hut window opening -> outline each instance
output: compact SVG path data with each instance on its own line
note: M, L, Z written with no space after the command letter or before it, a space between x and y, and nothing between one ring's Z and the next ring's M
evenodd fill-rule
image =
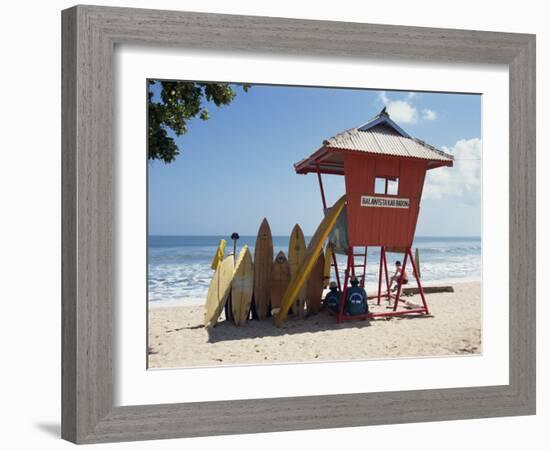
M399 182L398 178L394 178L392 179L387 179L387 195L398 195L398 192Z
M390 178L382 177L376 177L375 179L374 194L393 195L398 195L399 185L399 178L397 177Z

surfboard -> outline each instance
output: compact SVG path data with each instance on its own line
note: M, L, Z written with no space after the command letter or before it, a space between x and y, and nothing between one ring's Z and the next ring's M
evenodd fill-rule
M321 250L315 264L312 269L307 282L307 292L306 297L307 311L308 315L317 314L320 309L323 290L325 260L323 251Z
M305 237L301 228L297 223L292 230L289 242L288 259L290 270L291 280L295 279L299 268L303 261L306 253ZM298 291L292 305L292 309L293 313L301 317L306 296L306 288L305 286Z
M290 268L287 257L283 251L280 251L275 258L272 267L271 300L272 315L276 315L280 308L282 298L290 280Z
M265 217L260 226L255 244L254 255L254 298L256 314L258 319L262 320L266 318L269 311L271 284L271 277L273 257L273 244L271 231L267 220Z
M225 255L226 241L227 240L221 239L218 246L215 254L212 261L211 266L212 270L216 270L218 266L222 261Z
M330 282L331 271L331 267L333 258L333 248L329 241L326 247L325 251L324 260L323 286L323 288L327 288Z
M228 256L218 265L208 290L205 306L205 316L204 321L205 327L211 327L215 326L228 298L230 291L234 268L234 260L233 256Z
M281 309L275 319L275 324L279 327L287 317L288 312L295 298L303 287L311 272L330 232L333 228L340 213L345 205L345 194L337 201L323 219L312 238L308 246L305 258L286 290L281 303Z
M235 323L238 326L245 324L249 315L253 292L253 279L254 275L252 257L247 244L241 250L236 261L231 287L232 316Z

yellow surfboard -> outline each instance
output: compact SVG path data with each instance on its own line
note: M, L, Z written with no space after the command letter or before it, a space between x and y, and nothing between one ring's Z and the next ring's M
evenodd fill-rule
M323 291L324 273L325 260L324 259L324 252L321 250L306 283L307 289L306 302L308 315L316 314L319 312L321 304Z
M333 249L332 244L328 243L325 250L324 265L324 266L323 288L327 288L329 284L330 280L331 271L331 267L333 260Z
M222 239L221 239L213 259L211 265L212 270L216 270L219 265L222 261L225 255L226 240Z
M233 256L227 256L219 265L210 284L205 305L205 311L204 324L206 328L215 326L228 298L230 292L234 269L234 261Z
M291 282L286 290L281 304L281 308L275 319L275 324L279 327L286 318L294 300L306 282L316 262L325 242L334 226L338 217L345 205L345 194L336 202L322 221L308 245L305 258Z
M238 326L245 324L249 315L254 286L253 282L254 276L252 257L247 244L241 250L236 261L231 290L231 303L234 323Z
M293 228L289 239L288 260L291 280L295 278L300 266L303 262L306 255L306 246L304 234L300 226L297 223ZM295 315L299 317L303 316L306 297L306 288L304 285L303 288L299 290L297 295L292 305L292 310Z

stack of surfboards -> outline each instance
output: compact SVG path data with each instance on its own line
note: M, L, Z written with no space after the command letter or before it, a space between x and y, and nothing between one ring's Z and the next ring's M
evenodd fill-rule
M220 315L226 304L231 294L231 317L237 326L244 324L248 319L253 292L253 266L252 259L249 248L245 245L241 250L235 261L234 255L230 255L226 257L218 264L208 291L205 306L204 326L208 328L214 327L218 322Z
M296 299L300 297L304 284L307 289L307 284L317 269L321 274L321 287L324 276L324 265L319 262L320 255L323 251L324 244L328 237L345 205L345 194L337 201L324 218L311 239L306 250L304 258L294 274L283 296L279 312L275 318L275 324L279 327L286 318L289 311L296 303Z
M321 306L322 295L325 284L324 280L325 276L325 257L322 251L318 253L313 269L307 278L307 282L302 285L292 303L292 311L297 317L302 318L306 313L309 315L318 313ZM288 255L291 279L290 282L294 283L296 281L299 269L303 265L307 255L307 249L303 232L297 223L293 229L290 237ZM284 291L286 291L287 283ZM279 301L279 308L281 306Z
M289 240L288 257L281 250L273 261L273 240L268 221L264 218L260 226L255 246L254 269L254 295L255 318L262 320L271 315L276 316L280 310L283 297L289 285L294 279L299 268L303 263L306 256L306 246L303 232L298 224L294 226ZM296 317L302 318L307 314L316 314L320 310L325 274L325 262L324 253L320 251L315 266L308 278L307 284L301 289L295 299L293 311Z
M306 257L306 245L304 235L298 223L294 226L289 241L288 258L282 250L273 258L273 239L268 221L264 218L260 225L254 248L254 262L248 246L244 246L237 257L233 255L225 257L225 241L221 241L215 256L215 272L208 291L205 309L205 326L210 328L216 325L223 310L230 297L230 315L226 314L238 326L244 325L250 316L251 306L254 319L263 320L272 315L276 316L280 311L285 293L291 283L295 282L298 272ZM323 288L327 285L327 264L323 250L318 254L312 270L296 295L291 309L296 316L302 318L307 314L316 314L320 310ZM330 258L328 268L330 272Z

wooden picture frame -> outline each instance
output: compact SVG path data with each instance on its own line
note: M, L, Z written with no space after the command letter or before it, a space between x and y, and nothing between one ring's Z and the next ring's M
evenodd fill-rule
M62 438L78 443L87 443L310 429L535 414L535 35L258 17L88 6L76 6L62 12L62 234ZM337 395L113 407L113 325L115 270L113 258L114 234L113 53L116 44L149 44L159 46L283 54L421 61L504 64L509 68L510 215L509 385Z

